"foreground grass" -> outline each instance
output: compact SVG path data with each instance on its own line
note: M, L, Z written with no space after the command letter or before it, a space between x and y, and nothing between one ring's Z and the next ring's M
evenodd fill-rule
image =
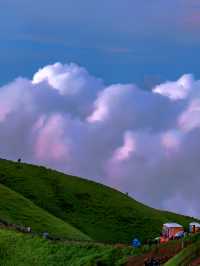
M42 167L25 164L20 165L16 163L4 160L0 160L0 183L19 193L31 201L36 205L57 217L70 224L95 240L100 241L123 242L130 243L133 237L138 237L142 240L154 238L160 234L163 223L173 221L180 223L187 229L189 222L193 221L193 218L183 216L150 208L138 202L124 194L103 185L76 177L67 175ZM4 204L6 207L6 199Z
M197 235L191 239L193 243L194 244L191 244L185 248L179 253L171 259L164 265L166 266L185 266L189 265L191 261L199 256L200 256L200 235Z
M192 260L196 258L196 254L198 250L199 253L200 246L200 242L197 244L193 244L186 248L181 251L181 252L166 263L165 266L185 266L189 265L189 264Z
M52 236L72 238L73 239L79 239L84 240L89 239L88 237L70 225L48 213L48 212L38 207L29 200L17 193L0 184L0 218L6 221L11 224L17 224L18 226L31 227L33 231L40 233L41 232L48 231Z
M24 235L13 231L5 230L0 229L0 265L7 266L30 266L28 265L37 266L94 266L98 265L111 266L116 266L123 265L127 260L127 256L133 254L133 249L129 248L119 249L109 246L86 244L83 245L62 243L52 243L42 239L35 237L34 238L28 235Z

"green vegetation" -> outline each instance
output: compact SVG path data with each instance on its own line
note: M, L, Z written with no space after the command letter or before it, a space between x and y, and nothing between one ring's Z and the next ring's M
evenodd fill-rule
M189 223L194 219L179 215L150 208L138 202L124 194L118 191L94 182L72 176L66 175L62 173L41 167L25 164L16 163L4 160L0 160L0 183L22 195L44 210L61 219L65 222L73 226L94 240L100 241L123 242L130 242L134 236L141 238L141 240L150 239L156 236L161 232L162 224L169 221L174 221L184 225L187 229ZM7 208L6 200L2 207Z
M68 238L85 240L89 238L76 229L71 226L60 219L55 217L44 210L40 208L35 205L29 200L17 193L0 184L0 218L5 221L11 224L17 224L18 226L31 227L33 231L38 232L42 232L47 231L53 236L67 237Z
M166 263L165 266L185 266L189 265L190 262L198 256L200 255L200 241L198 242L193 244L182 250L181 252Z
M33 237L29 235L24 235L20 233L16 233L15 231L4 230L0 229L0 265L7 266L25 266L29 265L36 266L62 266L66 265L75 266L94 266L98 265L111 266L116 266L123 265L123 263L127 261L127 255L133 255L133 249L129 248L125 248L121 249L106 245L82 244L57 243L49 242L46 240L37 237Z
M200 235L198 234L196 235L190 239L190 237L183 240L187 243L188 242L190 242L193 243L189 245L180 252L166 263L165 266L188 266L191 261L199 256L200 256Z

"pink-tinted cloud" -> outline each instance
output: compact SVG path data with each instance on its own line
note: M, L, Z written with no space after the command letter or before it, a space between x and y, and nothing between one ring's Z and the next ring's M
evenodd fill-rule
M32 80L18 79L0 88L0 156L12 159L16 159L20 156L23 160L41 164L98 181L128 192L137 199L158 208L167 208L173 210L196 215L200 212L199 201L199 188L200 126L199 112L200 106L200 81L196 80L190 75L184 75L176 81L170 81L157 85L150 91L145 91L132 84L113 84L105 86L103 81L90 75L85 69L75 64L64 65L57 63L40 69L34 76Z
M181 134L177 131L170 131L163 133L161 137L161 142L163 146L166 150L167 153L170 157L171 151L172 153L177 150L178 150L180 145L181 145Z
M196 100L192 100L188 107L182 114L179 118L179 120L178 120L180 128L184 131L190 131L196 128L200 128L200 99L194 99Z
M113 160L120 161L124 161L129 159L132 154L133 154L136 149L136 144L134 139L134 135L131 132L127 131L124 136L124 142L122 146L116 149L113 156Z
M54 114L54 115L50 117L46 122L44 117L39 118L35 125L35 130L39 131L38 132L38 135L36 140L35 149L35 155L37 160L50 161L48 160L62 161L64 157L66 161L67 160L69 156L69 147L66 146L64 140L65 134L63 124L64 126L65 121L62 116L58 114Z

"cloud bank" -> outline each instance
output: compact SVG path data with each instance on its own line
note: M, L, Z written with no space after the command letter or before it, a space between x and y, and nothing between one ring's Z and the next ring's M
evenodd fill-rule
M46 165L73 174L89 178L112 186L130 194L138 200L158 208L163 208L200 217L199 191L200 183L200 168L199 164L200 152L200 81L195 79L191 74L183 75L178 81L168 81L153 88L149 91L142 90L133 84L119 84L105 85L102 80L92 76L83 68L75 64L68 64L64 65L58 63L41 68L34 76L32 80L24 78L18 78L12 82L0 88L0 157L16 160L19 156L26 161Z

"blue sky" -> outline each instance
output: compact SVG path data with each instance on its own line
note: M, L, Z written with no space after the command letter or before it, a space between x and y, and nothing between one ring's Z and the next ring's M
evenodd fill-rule
M0 0L0 16L1 20L0 29L0 66L1 72L0 85L18 76L26 76L31 77L39 67L58 61L65 63L73 61L82 65L87 68L89 72L104 79L107 83L120 82L133 82L148 88L159 82L170 79L175 79L184 73L193 73L196 77L200 77L200 63L198 59L200 55L200 37L198 37L200 22L198 16L200 12L200 4L193 0L188 1L184 0L163 1L129 0L120 1L109 0L105 1L87 0L83 1L77 0L40 1L20 0Z

